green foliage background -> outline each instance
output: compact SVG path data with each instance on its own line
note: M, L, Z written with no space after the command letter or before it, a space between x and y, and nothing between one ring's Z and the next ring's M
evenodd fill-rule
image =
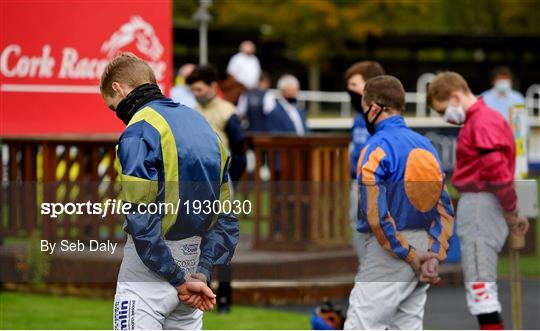
M356 1L332 0L246 0L213 0L210 9L213 19L210 27L221 28L239 28L259 30L266 40L281 41L288 47L290 56L307 65L314 64L322 64L326 61L352 51L347 45L348 42L361 42L369 35L400 34L407 35L420 33L438 35L448 34L483 35L507 35L540 36L540 0L424 0L420 1L404 0L378 0ZM194 26L198 25L191 18L198 6L198 0L176 0L174 4L174 24L185 26Z

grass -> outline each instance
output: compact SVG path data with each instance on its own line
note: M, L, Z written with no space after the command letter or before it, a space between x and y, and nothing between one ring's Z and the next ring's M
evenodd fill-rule
M534 278L540 278L540 255L539 254L531 256L520 256L520 272L523 277ZM498 276L509 277L511 274L511 267L510 258L507 256L501 256L499 260L498 267Z
M49 296L14 292L0 292L0 329L112 329L112 300ZM305 314L278 311L264 308L241 306L233 306L231 313L221 315L214 312L206 313L203 320L203 329L217 329L310 329L309 316Z

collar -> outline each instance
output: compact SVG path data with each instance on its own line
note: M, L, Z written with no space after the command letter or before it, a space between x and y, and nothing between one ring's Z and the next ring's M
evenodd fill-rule
M378 123L375 127L375 132L381 131L387 129L402 127L407 127L404 118L400 115L393 115L388 118Z
M147 83L139 86L134 89L124 98L120 102L117 107L116 112L117 117L126 125L128 124L136 112L152 100L161 99L165 98L162 93L158 85L156 84Z
M483 97L478 97L477 101L470 107L466 110L465 115L465 122L472 116L479 111L479 110L484 109L487 107L486 105Z

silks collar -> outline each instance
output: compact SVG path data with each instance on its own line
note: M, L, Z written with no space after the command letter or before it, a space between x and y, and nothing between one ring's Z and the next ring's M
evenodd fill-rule
M379 123L377 124L375 128L375 132L377 132L383 130L387 128L403 127L407 127L404 118L400 115L393 115L383 120Z
M126 97L121 100L116 109L116 114L119 119L126 125L127 125L135 113L144 105L153 100L165 98L157 84L146 83L137 87L129 93Z

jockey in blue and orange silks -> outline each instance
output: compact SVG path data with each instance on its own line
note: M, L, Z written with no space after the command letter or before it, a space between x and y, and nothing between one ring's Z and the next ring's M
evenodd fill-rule
M454 224L453 210L450 198L444 186L444 171L436 151L428 139L408 128L401 114L405 104L405 93L400 81L391 76L382 75L368 80L364 89L363 112L368 129L372 135L368 140L360 155L357 170L357 178L359 186L357 229L360 233L363 249L357 281L351 293L345 329L421 329L428 285L438 281L438 265L445 260Z

